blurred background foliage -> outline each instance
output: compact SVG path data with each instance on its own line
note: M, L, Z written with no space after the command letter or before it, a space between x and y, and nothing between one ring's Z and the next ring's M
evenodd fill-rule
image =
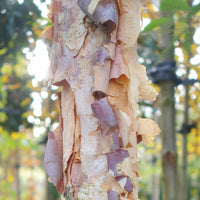
M42 32L50 23L43 14L50 2L49 0L1 0L0 3L0 200L35 200L42 199L55 200L58 196L51 184L48 183L43 164L43 155L48 131L55 128L59 119L59 106L56 102L58 89L50 86L40 78L35 77L33 71L29 70L31 63L37 55L37 46L42 46L41 41ZM174 57L176 61L176 76L181 80L189 79L189 105L186 109L184 106L185 94L185 86L182 81L175 88L176 128L175 126L177 140L176 144L178 153L178 171L181 172L182 159L183 155L183 140L184 116L185 109L189 110L189 116L187 124L189 124L187 146L188 152L186 156L188 163L187 175L188 185L188 200L200 200L200 173L199 169L200 163L200 91L199 87L200 73L200 2L197 0L192 1L191 7L186 0L163 0L160 7L158 0L141 0L142 30L138 42L138 61L147 67L148 74L159 62L162 57L172 48L174 48ZM161 152L162 146L159 136L153 145L148 147L141 143L138 148L139 166L139 171L141 175L139 179L141 200L158 200L162 199L161 181L162 179L161 160ZM162 114L159 109L158 102L139 101L139 116L152 118L159 123ZM174 37L166 50L162 51L159 45L160 36L159 31L162 26L172 23L173 20L174 25L174 29L168 32L174 31ZM160 10L165 12L171 12L171 18L160 17ZM44 65L40 59L36 64L40 65L36 70L39 74ZM160 91L159 84L154 84L156 90ZM33 68L37 66L33 64Z
M1 12L0 15L0 50L1 48L0 54L1 66L4 62L8 62L16 65L18 58L19 60L22 54L22 48L27 47L33 48L35 39L41 34L41 27L38 22L37 19L41 17L41 13L37 6L33 2L32 0L21 1L13 0L1 0L0 3Z
M43 29L49 22L42 15L41 9L47 8L48 1L18 0L1 0L0 3L0 200L24 200L45 199L45 185L47 185L47 178L43 170L43 155L45 140L44 135L36 138L33 134L33 129L39 130L45 134L48 128L50 118L45 121L46 117L51 117L51 121L57 119L58 107L53 116L47 116L50 111L54 110L54 104L48 100L43 99L43 115L39 118L34 113L34 105L39 102L34 102L35 96L41 97L41 93L46 91L47 95L55 92L47 91L47 85L42 82L37 82L31 74L26 70L31 58L34 56L34 49L39 38L41 38Z
M162 0L159 8L159 1L153 0L146 0L141 2L142 4L143 27L138 42L139 62L147 66L147 70L151 75L151 71L170 50L174 49L174 58L176 62L175 72L176 78L175 83L175 106L176 118L175 125L176 143L178 158L178 162L177 166L178 170L178 188L177 192L180 199L182 200L181 196L181 192L183 193L181 186L183 180L182 176L183 171L186 174L187 190L185 199L192 200L192 199L196 200L200 199L200 190L198 183L200 180L200 170L198 170L200 159L200 128L200 117L199 113L200 107L200 92L199 88L200 72L200 42L199 38L200 32L200 1L192 1L180 0L176 1L170 0ZM139 148L139 154L141 150L142 157L139 166L142 176L140 181L141 187L140 199L150 199L155 200L162 199L162 189L161 187L163 174L161 168L161 150L162 148L159 136L152 147L145 147L141 144ZM140 114L143 116L151 117L155 119L159 122L162 115L158 104L159 98L153 105L148 102L140 102ZM173 37L172 41L168 44L166 49L162 50L160 43L163 38L160 32L163 26L169 26L172 25L172 30L168 30L168 34L172 33ZM187 170L184 171L183 166L183 162L184 156L187 160ZM159 12L167 12L169 17L161 17ZM184 153L184 137L187 137L186 142L187 151ZM186 122L184 118L187 110L188 114L188 118ZM158 91L160 90L158 82L155 86ZM150 180L151 184L146 183L146 179ZM185 106L186 97L189 103ZM150 76L153 82L155 82L154 77ZM145 174L148 178L144 179ZM183 136L185 132L187 136Z

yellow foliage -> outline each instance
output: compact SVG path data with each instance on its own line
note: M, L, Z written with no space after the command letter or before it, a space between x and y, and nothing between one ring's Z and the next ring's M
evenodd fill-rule
M4 64L2 68L1 69L2 74L5 74L10 75L11 74L13 69L12 70L12 65L8 64Z
M152 3L148 3L147 6L148 10L151 12L155 12L155 11L154 7Z
M179 36L177 35L182 34L181 37L180 35L180 40L184 40L184 36L182 33L183 31L183 30L187 29L188 25L187 23L182 21L181 23L180 21L175 23L175 27L174 32L175 32L175 36Z
M0 55L2 55L6 53L7 49L5 48L1 49L0 50Z
M11 138L14 140L18 140L19 138L19 133L15 132L12 132L11 134Z
M146 151L147 154L158 154L158 152L160 152L162 148L161 144L152 144L147 146L149 147Z
M178 99L180 99L180 103L183 103L184 101L184 97L182 96Z
M200 144L200 135L199 133L198 136L197 135L195 140L197 141L195 142Z
M196 136L196 129L194 128L192 128L190 134L194 136L195 134Z
M27 83L27 87L32 88L33 86L31 81Z
M194 44L191 45L191 50L193 55L194 54L195 56L196 52L196 48L198 47L198 45L194 43Z
M12 48L14 47L14 43L13 40L10 40L8 44L9 47Z
M198 146L196 152L199 156L200 154L200 146Z
M9 81L9 76L8 75L4 75L2 76L2 80L4 83L8 83Z
M15 83L17 84L9 85L5 86L7 87L7 89L13 90L17 89L21 87L21 84L19 83Z
M186 66L190 66L189 57L189 56L185 49L183 47L182 49L184 57L185 64Z
M12 183L14 181L14 177L9 173L7 177L7 182Z
M200 119L197 123L197 128L200 129Z
M22 114L22 118L26 118L33 113L31 112L33 111L28 111L30 112L26 112Z
M157 144L156 147L156 148L158 152L161 151L162 147L161 144Z
M153 85L153 86L155 89L158 94L160 91L160 87L157 85Z
M189 153L194 153L195 152L195 148L193 144L191 143L188 144L188 149Z
M150 17L149 13L144 12L146 13L142 12L142 17L145 18L150 18Z
M0 125L0 135L3 131L3 129Z
M182 141L179 140L179 137L177 141L176 140L176 144L179 148L182 144Z
M30 97L25 98L21 103L21 106L24 107L29 104L31 100Z

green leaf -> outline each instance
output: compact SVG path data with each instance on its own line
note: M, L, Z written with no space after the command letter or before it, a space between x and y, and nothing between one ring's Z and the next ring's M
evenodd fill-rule
M7 52L7 48L2 48L4 49L0 49L0 55L3 55Z
M172 22L172 18L161 18L157 19L154 19L146 26L142 32L147 32L153 30L153 29L161 26L165 24L166 23Z
M187 2L184 0L163 0L160 5L160 10L163 11L168 11L166 12L174 11L184 10L183 11L189 10L189 6Z
M187 19L189 19L197 13L200 12L200 4L196 4L198 5L192 6L189 10L189 11L187 15Z
M8 119L6 113L2 112L0 112L0 122L4 122Z

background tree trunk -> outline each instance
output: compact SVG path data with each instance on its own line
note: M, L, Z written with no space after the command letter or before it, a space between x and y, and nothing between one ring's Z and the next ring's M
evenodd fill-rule
M181 196L181 200L187 200L188 198L188 185L187 166L187 161L188 149L187 144L188 136L189 114L189 85L185 85L185 92L184 111L184 120L183 125L184 123L183 138L183 143L182 162L182 169L181 173L182 177L181 182L181 188L180 192ZM190 64L191 52L187 52L188 56L188 60L185 61L187 66L186 73L186 78L190 77L189 76L190 70ZM189 6L192 7L192 4L193 0L187 0ZM191 34L190 39L191 45L193 39ZM189 28L191 33L192 33L191 25ZM189 26L191 22L191 20L190 19L188 22Z
M152 200L159 200L160 198L160 183L159 176L157 174L153 174L152 177Z
M188 131L187 127L188 123L189 99L189 85L185 86L185 94L184 111L184 120L185 130L184 128L182 135L183 133L183 145L182 162L182 169L181 173L182 177L181 182L181 191L180 189L181 200L187 200L188 198L188 185L187 168L187 156L188 152L187 147L187 139ZM189 69L187 69L187 78L189 74Z
M21 196L21 191L20 184L21 186L20 181L20 167L19 152L19 147L17 146L15 153L15 180L16 192L17 200L20 200L21 199L20 194Z
M162 175L163 173L162 182L162 200L178 200L177 193L178 195L177 188L177 180L178 176L177 171L177 152L176 147L175 124L175 110L174 105L175 107L174 96L174 89L175 85L173 81L169 80L170 81L162 81L160 84L160 93L159 98L161 113L161 119L162 141ZM166 24L160 28L160 47L162 51L163 51L169 47L173 40L173 32L174 28L172 24ZM172 48L161 58L160 62L170 61L173 62L174 60L174 49ZM161 11L160 16L163 17L171 17L172 13L162 12ZM171 73L175 73L172 70Z
M58 200L59 196L58 192L56 190L55 186L52 186L54 185L47 180L46 185L47 190L46 193L46 200Z

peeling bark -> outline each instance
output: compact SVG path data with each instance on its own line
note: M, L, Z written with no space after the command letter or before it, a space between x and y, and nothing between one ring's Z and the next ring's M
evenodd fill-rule
M52 38L52 62L49 71L49 79L52 84L61 86L60 108L61 108L60 126L62 131L63 151L62 174L64 187L63 198L67 196L70 199L92 200L96 199L111 200L138 200L138 183L137 179L139 175L137 168L137 143L142 140L147 143L153 139L160 131L153 121L149 120L146 128L143 120L137 118L137 103L139 97L150 100L154 100L157 95L154 89L150 86L150 82L147 77L145 67L137 64L137 53L136 48L137 40L140 30L140 14L139 9L140 5L138 0L117 1L113 0L53 0L49 17L54 24L53 28L48 29L44 34L45 37ZM49 138L49 142L54 139ZM48 173L51 179L51 174Z

